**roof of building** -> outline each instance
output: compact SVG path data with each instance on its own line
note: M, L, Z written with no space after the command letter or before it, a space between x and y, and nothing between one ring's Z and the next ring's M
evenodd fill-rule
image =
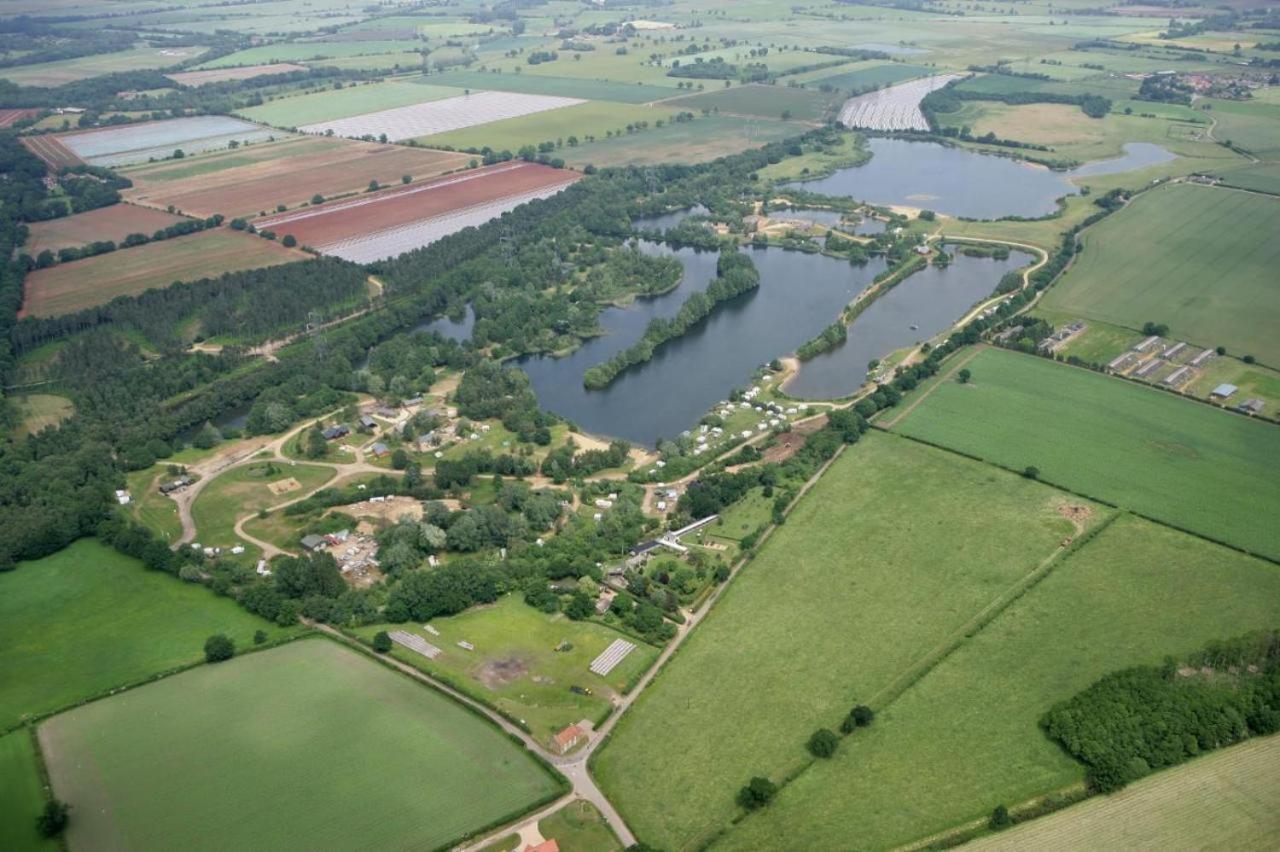
M388 453L389 449L385 443L377 442L372 445L371 450L373 453L380 455Z
M1237 386L1229 383L1223 383L1214 388L1211 394L1212 396L1229 397L1238 391Z
M575 742L583 736L584 732L578 725L574 724L563 729L553 736L554 741L558 746L565 747Z
M315 534L311 534L301 538L301 544L308 549L314 549L324 544L324 539L320 536Z
M544 841L536 846L531 844L525 846L525 852L559 852L558 842L553 838Z

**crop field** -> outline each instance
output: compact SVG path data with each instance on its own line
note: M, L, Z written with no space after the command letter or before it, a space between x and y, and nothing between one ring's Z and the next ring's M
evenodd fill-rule
M1280 834L1280 735L1244 742L1137 781L1116 794L1095 798L1061 811L971 843L974 852L1011 852L1032 848L1049 852L1073 849L1195 848L1264 849Z
M854 832L862 848L888 848L907 844L974 819L985 819L997 804L1014 805L1082 782L1085 769L1045 736L1037 721L1050 706L1077 693L1108 672L1136 664L1158 664L1166 656L1191 652L1214 640L1273 626L1280 617L1280 568L1132 516L1124 516L1053 568L1047 576L886 707L879 707L875 724L847 739L831 761L821 761L789 785L769 807L739 823L715 849L838 848Z
M128 173L136 186L127 193L130 199L159 207L171 206L197 217L221 213L229 217L258 215L275 210L280 203L292 208L308 202L316 194L328 197L364 191L374 179L381 185L399 185L406 174L416 179L430 178L467 165L471 157L462 154L341 139L301 137L266 146L258 146L196 158L189 165L166 163L150 165Z
M251 79L259 76L280 74L307 70L305 66L286 63L266 64L181 72L166 75L169 79L182 86L194 87L217 82Z
M1046 309L1139 329L1147 320L1168 325L1171 336L1205 347L1224 345L1233 353L1252 354L1264 363L1280 367L1280 339L1273 333L1280 324L1280 290L1275 285L1275 270L1280 267L1280 243L1272 238L1280 228L1280 200L1237 191L1190 185L1175 185L1144 193L1124 209L1084 233L1084 249L1063 278L1044 295Z
M0 128L8 128L21 119L36 115L39 111L35 109L25 108L8 108L4 109L0 109Z
M429 85L400 80L393 80L380 83L349 85L340 90L327 90L299 95L282 96L261 105L237 111L238 115L251 120L280 127L294 127L356 116L375 110L383 110L461 95L463 91L443 86Z
M1216 99L1210 99L1213 115L1218 122L1214 137L1224 140L1230 140L1233 144L1250 152L1263 160L1273 161L1280 158L1280 103L1260 99L1244 102Z
M821 92L815 89L793 88L776 85L748 85L702 93L669 101L663 105L699 112L705 109L717 113L779 119L791 118L808 121L821 121L832 105L835 95Z
M0 736L0 848L21 852L29 850L56 850L60 848L58 841L53 839L43 840L35 830L35 821L44 806L45 796L40 779L35 748L29 731L22 729Z
M847 101L841 109L838 121L846 127L888 131L897 130L928 130L928 123L919 107L921 100L928 94L942 87L952 79L957 79L959 75L944 74L900 84L853 98Z
M384 134L392 141L423 137L468 127L584 103L581 99L499 92L479 92L471 94L362 114L346 118L305 125L299 128L302 132L323 134L332 131L335 135L359 138L368 135L379 137Z
M576 173L518 161L467 171L434 180L397 187L317 207L267 217L255 223L259 229L272 229L282 236L292 234L302 245L362 263L414 249L468 226L477 225L528 200L554 194L580 177Z
M546 141L556 142L575 135L580 141L590 137L604 140L611 131L616 137L627 133L626 126L646 122L651 126L658 120L670 121L679 111L665 105L655 106L589 101L564 108L511 118L426 137L419 140L422 144L462 149L490 147L496 150L516 151L525 144L537 145ZM556 155L564 155L562 147Z
M439 86L446 86L461 89L499 91L610 101L620 103L643 103L675 96L681 92L672 86L662 86L567 77L558 77L528 74L490 73L466 70L462 70L424 77L424 81Z
M197 539L202 545L228 547L239 542L233 530L236 520L257 511L305 494L333 478L335 470L327 466L272 462L245 465L222 474L203 488L191 507L192 518L196 525ZM296 480L300 487L290 492L275 495L269 488L269 484L288 479Z
M608 711L612 701L643 673L657 656L657 649L601 625L586 621L572 621L562 614L550 616L525 604L519 595L507 595L492 606L476 608L456 616L432 620L438 636L416 624L368 626L358 631L367 640L380 630L401 630L414 633L443 652L433 660L397 644L391 655L436 676L512 718L523 720L537 738L545 742L556 732L585 718L597 723ZM606 678L589 671L590 663L619 637L637 645ZM571 693L570 686L587 687L594 694L587 696ZM471 643L476 650L465 650L456 644L459 640ZM565 642L569 650L556 651Z
M805 762L805 739L818 726L835 727L856 701L871 704L981 611L1011 591L1057 550L1075 527L1062 513L1071 505L1085 506L1094 521L1105 511L1034 482L950 454L877 433L868 435L836 461L751 563L746 566L690 638L614 729L612 741L594 758L596 779L645 842L668 849L698 848L735 813L734 794L753 774L781 777ZM789 848L840 848L841 844L813 846L781 844Z
M216 596L209 590L145 568L141 563L91 539L82 539L54 555L20 564L17 570L0 578L0 678L6 686L0 693L0 731L19 722L24 716L44 714L98 694L201 659L205 638L223 631L241 646L250 646L254 631L261 629L276 638L286 632L240 608L233 600Z
M1229 185L1280 196L1280 163L1260 163L1224 172L1222 176L1225 183Z
M1280 557L1280 529L1272 522L1275 507L1280 506L1280 484L1275 475L1275 459L1280 457L1280 429L1120 379L1005 350L984 349L966 364L973 377L971 383L942 382L892 423L892 430L1018 470L1034 465L1043 480L1271 558Z
M109 240L118 243L132 233L142 233L149 236L156 231L182 220L182 217L162 211L130 204L117 204L51 220L30 223L29 237L22 250L34 257L46 249L56 253L60 248L82 246L92 242Z
M56 426L71 416L75 412L75 407L71 400L66 397L53 394L27 394L11 396L11 401L17 410L20 420L14 434L19 438L31 434L35 434L50 426Z
M109 73L165 68L193 58L205 52L207 48L198 46L168 47L164 48L144 46L130 50L6 68L0 70L0 77L21 86L52 87Z
M51 170L56 171L62 167L79 165L83 162L53 135L43 135L39 136L24 136L19 138L22 144L32 153L43 161Z
M208 115L166 120L59 135L56 140L78 157L93 165L113 167L169 157L178 149L190 153L226 148L234 140L241 144L266 141L278 132L238 119L224 116Z
M309 639L216 665L204 666L57 716L40 726L39 735L56 794L76 808L66 837L72 849L139 848L227 849L368 848L442 848L484 826L519 813L560 790L556 780L495 727L444 696L327 639Z
M600 167L655 164L673 161L688 164L706 162L724 156L759 147L765 144L801 135L810 127L802 123L767 119L750 119L733 116L709 116L682 123L671 122L661 128L654 128L620 138L604 139L561 150L558 154L573 166L593 165Z
M22 316L54 316L105 303L118 296L139 294L149 289L167 287L178 281L192 281L220 274L310 259L305 253L284 248L277 243L227 228L219 228L70 262L31 272L25 280Z
M196 66L195 70L199 71L281 63L293 63L305 61L403 52L415 46L420 46L422 42L388 40L390 41L353 41L345 42L295 41L261 45L219 57Z
M809 81L810 86L828 85L840 90L857 90L872 86L887 86L932 73L935 69L904 63L886 63L864 68L859 68L825 76L817 77Z

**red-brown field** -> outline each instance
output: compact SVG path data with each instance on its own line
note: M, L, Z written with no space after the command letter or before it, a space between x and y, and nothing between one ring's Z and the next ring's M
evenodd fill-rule
M82 160L69 150L54 135L42 135L40 136L25 136L21 138L22 143L53 170L66 166L72 166L81 164Z
M165 75L171 80L180 85L193 87L216 82L249 79L260 76L308 70L305 66L288 63L271 64L182 72Z
M162 208L172 205L183 213L203 217L219 213L230 217L258 215L284 204L293 209L318 194L327 197L366 190L371 180L398 186L406 173L416 179L432 177L467 164L471 156L428 149L336 139L299 137L281 141L207 155L180 162L151 164L126 172L136 186L125 194L132 201Z
M152 288L165 288L178 281L192 281L229 272L275 265L310 258L305 252L283 248L278 243L224 227L61 264L29 273L24 285L24 301L19 316L55 316L106 303L117 296L138 294Z
M22 250L33 256L46 249L56 252L60 248L82 246L92 242L109 240L118 243L130 234L141 233L150 236L157 230L179 221L183 218L161 211L125 203L106 207L57 219L31 223L29 227L29 238Z
M6 128L11 126L20 119L37 114L39 111L35 109L0 109L0 128Z
M417 184L397 187L322 206L267 217L254 223L261 230L272 230L281 235L291 234L302 244L316 247L378 232L408 223L447 215L455 211L571 181L576 174L533 163L510 162L468 171Z

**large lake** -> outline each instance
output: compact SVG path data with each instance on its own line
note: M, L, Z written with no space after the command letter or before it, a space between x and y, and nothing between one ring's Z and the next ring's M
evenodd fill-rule
M1175 156L1159 146L1146 143L1129 143L1122 157L1087 164L1072 172L1057 172L1008 157L981 154L936 143L872 137L868 144L873 157L864 165L839 170L821 179L791 183L787 185L833 196L845 196L875 204L896 205L930 209L955 216L978 219L994 219L1006 216L1041 217L1055 212L1057 198L1080 191L1068 178L1123 172L1167 161Z
M875 275L886 267L882 258L860 267L823 255L788 252L778 248L746 249L762 275L759 289L718 306L709 318L692 331L660 348L651 361L623 372L607 389L589 392L582 385L583 372L637 341L651 318L673 316L690 293L705 289L714 277L718 254L642 243L644 252L676 256L684 266L684 276L677 290L655 298L638 300L628 308L607 308L599 319L607 334L590 340L567 357L529 356L517 362L527 373L543 407L572 420L588 432L621 437L646 446L690 428L716 402L725 398L732 388L747 385L756 367L790 352L831 323L843 307L870 284Z
M973 305L991 295L1003 275L1030 262L1028 254L1014 253L1006 260L969 257L956 253L947 268L930 266L913 274L874 301L849 327L846 343L804 363L799 373L788 384L786 390L791 396L820 399L845 396L859 388L865 381L869 362L880 359L898 349L913 345L949 328Z

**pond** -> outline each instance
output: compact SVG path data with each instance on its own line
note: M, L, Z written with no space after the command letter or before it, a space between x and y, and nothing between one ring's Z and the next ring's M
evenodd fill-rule
M952 262L946 269L930 266L910 276L873 302L849 327L847 341L841 346L805 362L800 371L786 386L788 395L810 399L838 398L852 393L864 383L870 360L883 358L895 350L915 344L949 328L973 305L991 295L1004 274L1030 262L1030 255L1014 252L1005 260L971 257L954 252Z
M599 318L606 335L589 340L567 357L528 356L516 363L526 371L543 407L572 420L588 432L619 437L651 447L658 438L673 437L692 426L716 402L725 398L732 388L746 385L757 367L791 351L820 332L886 265L879 257L861 268L831 257L769 248L746 248L762 274L759 289L718 306L709 319L684 336L661 347L652 360L622 373L607 389L590 392L583 387L583 372L636 342L653 316L672 317L689 294L706 289L715 274L717 253L642 243L642 251L676 257L684 266L684 277L675 291L654 298L637 300L628 308L607 308Z
M1159 145L1151 143L1127 143L1123 145L1124 154L1119 157L1091 162L1077 168L1067 173L1071 178L1087 177L1114 174L1149 167L1173 160L1178 156Z
M470 340L476 318L472 306L468 303L465 307L465 313L461 320L455 321L446 315L422 323L412 329L410 333L417 332L438 333L443 337L459 342Z
M654 230L663 231L677 226L686 219L695 215L706 215L711 211L702 205L696 205L690 208L652 216L634 219L631 226L638 230Z

